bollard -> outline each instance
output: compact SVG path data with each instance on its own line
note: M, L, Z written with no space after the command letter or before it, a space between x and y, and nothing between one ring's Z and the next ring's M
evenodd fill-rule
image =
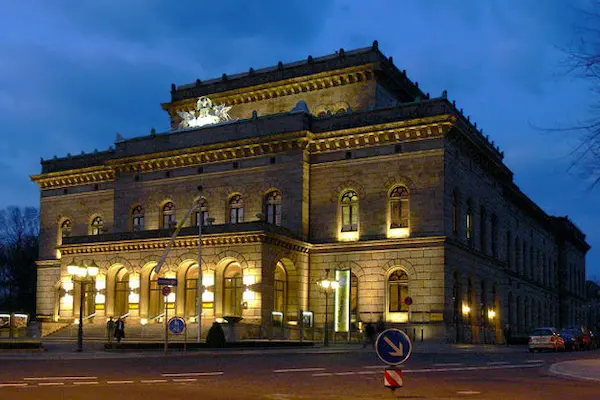
M421 329L421 342L423 342L424 336L424 331L422 327Z
M412 339L414 343L416 340L416 328L413 328L413 337Z

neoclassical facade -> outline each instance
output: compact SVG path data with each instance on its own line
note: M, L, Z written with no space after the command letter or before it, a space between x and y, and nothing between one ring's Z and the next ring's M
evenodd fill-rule
M160 321L166 306L169 314L185 317L192 326L197 323L198 299L202 302L204 326L228 316L240 316L247 336L282 333L294 337L301 318L320 335L327 311L332 330L343 334L358 329L361 323L383 318L388 325L403 327L418 338L466 342L501 341L501 325L510 323L516 336L540 325L568 326L583 320L586 242L584 234L566 217L551 217L518 189L500 151L444 94L432 99L380 52L376 41L371 47L285 64L171 88L171 101L162 105L171 118L171 131L116 141L109 150L42 161L42 173L31 178L41 187L41 232L38 268L38 313L67 324L82 313L100 324L109 316L127 316L130 324L152 324ZM80 287L67 272L70 264L99 266L99 274ZM329 310L318 282L326 277L337 280L340 286L329 294ZM162 295L158 277L176 278L179 284L167 298ZM86 292L83 310L79 306L82 286ZM157 266L169 247L165 260L157 274ZM201 271L198 264L201 225Z

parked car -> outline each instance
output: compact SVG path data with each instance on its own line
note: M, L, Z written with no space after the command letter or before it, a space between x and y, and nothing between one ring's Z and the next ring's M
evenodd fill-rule
M581 338L581 342L580 347L583 350L589 350L594 348L593 340L594 338L590 330L584 327L578 326L580 327L575 327L565 328L574 332Z
M552 350L556 352L560 350L565 351L565 344L564 340L560 335L557 329L553 327L541 327L543 328L538 328L533 331L529 338L528 347L529 351L531 352L543 350Z
M576 351L584 349L583 335L581 331L575 328L565 328L560 331L560 335L564 341L566 350Z

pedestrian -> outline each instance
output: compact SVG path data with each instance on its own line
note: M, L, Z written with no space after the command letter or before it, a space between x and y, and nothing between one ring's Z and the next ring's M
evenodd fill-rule
M511 333L511 328L510 324L506 324L504 327L503 332L506 345L507 346L511 345L510 344L512 332Z
M374 349L375 345L375 339L376 329L372 323L368 322L365 327L364 331L364 335L363 348L365 348L369 343Z
M377 322L377 334L381 334L385 329L385 324L382 316L380 316Z
M115 333L116 324L115 323L112 316L110 316L109 319L106 324L107 336L108 343L112 343L112 339Z
M214 322L208 332L206 342L208 347L223 348L226 346L226 340L224 332L222 326L218 322Z
M125 328L125 324L124 320L120 317L116 322L115 327L114 337L116 338L118 343L120 343L121 339L125 338L125 334L124 330Z

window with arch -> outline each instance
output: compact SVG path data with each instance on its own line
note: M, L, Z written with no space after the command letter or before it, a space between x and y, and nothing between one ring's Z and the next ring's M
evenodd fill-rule
M200 223L203 227L204 226L208 225L209 212L208 207L208 203L206 199L205 198L201 198L200 200L200 204L199 208L197 208L194 215L195 215L195 219L194 224L196 226L200 226Z
M408 276L404 270L397 269L389 276L388 281L389 310L389 312L404 312L408 311L408 306L405 302L405 300L408 296Z
M401 228L408 228L409 224L409 196L408 189L403 186L397 186L391 191L389 199L390 221L390 229Z
M185 277L185 315L189 317L192 316L197 316L198 308L198 302L197 304L198 296L198 284L199 278L198 274L199 270L197 265L192 265L187 269Z
M60 228L60 233L59 237L61 238L65 238L70 236L72 231L72 223L70 219L66 219L61 223Z
M118 317L127 313L129 309L129 305L128 298L130 291L129 284L129 280L130 274L126 267L121 267L115 275L114 298L114 314Z
M465 231L467 241L471 244L472 244L473 234L473 208L471 200L470 199L467 203L467 209L465 223L466 233Z
M358 295L358 279L355 273L351 272L350 281L350 322L351 330L358 330L359 313L359 309L358 304L359 306Z
M142 206L138 205L132 209L132 227L133 231L140 231L144 230L144 210Z
M244 208L243 199L241 195L238 194L231 197L229 201L230 221L228 221L232 224L242 223L244 219Z
M168 201L170 202L165 203L161 211L161 221L162 225L161 228L164 229L170 228L174 224L176 220L176 208L174 202Z
M268 223L276 225L281 225L281 206L282 200L281 193L277 190L273 190L266 195L265 200L265 206L266 210L265 214Z
M341 201L342 227L342 232L353 232L358 231L358 195L353 191L348 191L343 194Z
M281 262L278 262L275 269L274 280L274 302L273 311L285 313L286 309L286 297L287 275L284 267Z
M158 283L159 274L153 269L149 276L148 309L149 318L153 318L163 313L164 311L164 297L162 293L162 287Z
M223 295L224 299L223 304L223 316L242 316L242 304L244 287L242 277L242 270L238 263L232 263L227 266L224 272L223 287Z
M480 246L481 250L483 253L487 253L487 225L486 227L487 213L485 206L481 206L480 211L480 227L479 232Z
M92 219L90 226L90 234L93 235L101 235L103 232L103 220L101 216L97 216Z
M459 193L457 189L456 188L453 192L453 197L452 220L452 224L453 234L458 235L459 231L460 219L460 198Z

